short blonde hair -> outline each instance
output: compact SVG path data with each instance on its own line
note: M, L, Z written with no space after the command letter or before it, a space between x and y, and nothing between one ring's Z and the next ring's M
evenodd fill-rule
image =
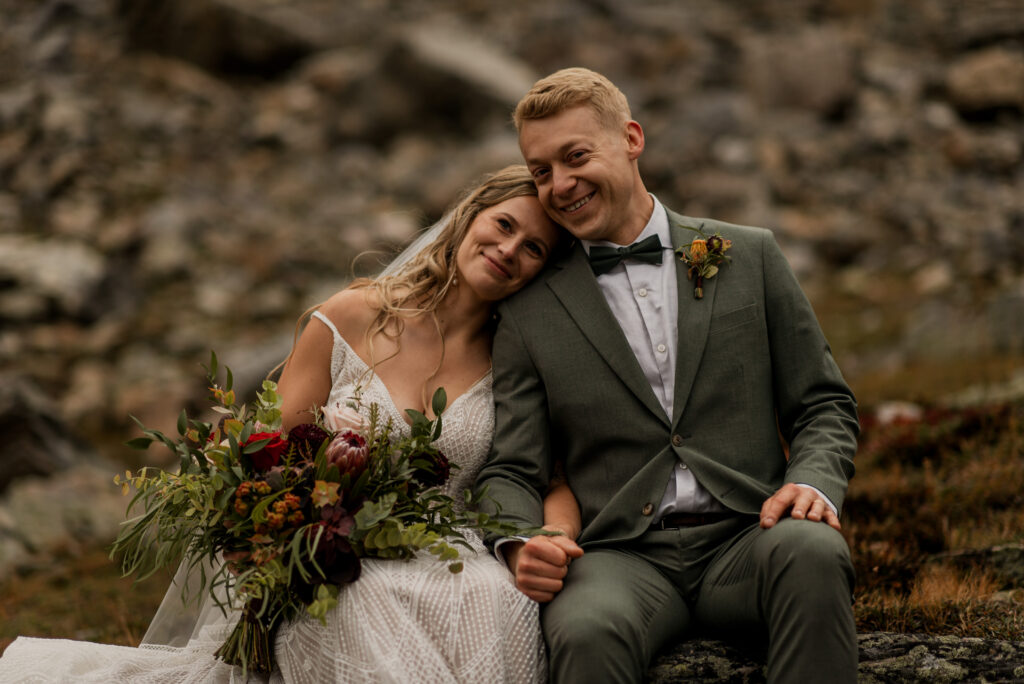
M627 98L614 84L601 74L582 67L574 67L560 70L537 81L517 105L513 117L517 132L521 130L524 121L547 118L570 108L582 105L590 107L605 126L612 129L617 129L632 118Z

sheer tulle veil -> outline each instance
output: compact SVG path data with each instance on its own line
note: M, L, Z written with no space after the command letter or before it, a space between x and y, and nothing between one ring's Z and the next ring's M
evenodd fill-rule
M209 576L214 572L208 560L202 561L202 565L192 565L185 558L180 564L168 589L140 644L145 647L185 647L205 625L230 619L208 592L203 596L198 596L201 572ZM450 212L425 230L391 260L378 276L389 276L397 273L418 254L434 242L447 226L451 218ZM183 594L191 599L184 602Z

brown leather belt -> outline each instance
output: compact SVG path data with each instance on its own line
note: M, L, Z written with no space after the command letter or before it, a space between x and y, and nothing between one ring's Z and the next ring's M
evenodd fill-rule
M676 529L683 527L688 527L699 526L714 523L733 518L736 514L732 512L711 512L707 513L669 513L657 522L651 525L651 529L663 530Z

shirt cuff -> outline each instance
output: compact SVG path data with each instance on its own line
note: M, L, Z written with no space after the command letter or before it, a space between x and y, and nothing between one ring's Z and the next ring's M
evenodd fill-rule
M493 548L493 554L501 565L507 569L509 569L504 554L500 552L500 548L504 543L515 541L527 542L530 538L526 536L512 536L508 537L502 537L495 542Z
M817 488L807 484L801 483L794 483L800 487L804 487L812 490L818 494L829 507L832 511L838 518L838 514L839 515L837 507L831 502L829 498L825 495Z

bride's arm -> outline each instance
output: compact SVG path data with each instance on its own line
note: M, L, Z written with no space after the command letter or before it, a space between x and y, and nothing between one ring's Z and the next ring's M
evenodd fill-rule
M582 527L580 511L577 500L570 488L558 463L556 467L556 472L543 502L544 520L544 529L563 532L569 539L574 540L578 537Z
M311 410L315 407L322 407L327 399L331 388L330 363L333 346L333 333L320 321L311 317L296 344L292 354L283 368L278 384L278 390L282 398L282 428L287 431L300 424L313 421Z

